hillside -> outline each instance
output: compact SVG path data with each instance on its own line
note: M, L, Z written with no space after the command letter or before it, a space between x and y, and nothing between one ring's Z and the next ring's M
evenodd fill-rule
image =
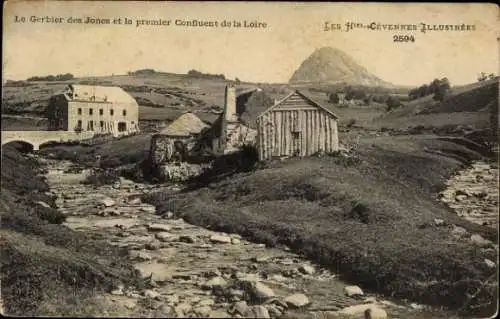
M400 108L391 111L382 115L373 122L373 126L378 127L384 127L398 129L405 129L419 125L430 128L432 127L437 128L457 126L467 126L471 129L478 130L490 128L491 124L491 115L498 112L498 95L499 81L497 77L494 79L459 87L452 87L450 91L442 102L434 101L432 94L406 103Z
M364 138L357 152L358 160L335 157L292 159L282 162L273 162L251 172L238 173L212 182L206 187L187 189L180 193L160 192L147 194L147 201L156 205L161 213L171 212L191 223L222 231L239 233L245 237L270 246L285 245L334 270L348 280L353 280L368 288L400 298L408 298L413 301L444 305L457 309L465 305L469 294L475 291L495 271L484 266L484 258L496 258L493 250L479 249L467 241L453 236L454 225L465 228L471 234L477 233L495 242L498 232L463 220L436 199L436 193L442 189L446 177L469 161L481 158L481 154L464 146L470 144L465 139L455 142L428 136L399 136L383 138ZM490 314L494 307L487 293L495 293L495 284L486 287L476 301L484 304L478 309L470 310L482 315ZM435 218L446 220L446 227L435 226Z
M301 83L333 83L344 82L350 84L377 86L380 85L384 86L391 85L370 73L365 68L361 66L350 56L344 52L338 49L329 47L323 47L313 52L300 66L294 73L289 81L290 84Z
M0 207L2 219L0 230L0 246L2 258L2 272L1 276L3 307L8 315L27 317L39 315L68 316L94 312L101 314L103 309L94 301L97 294L114 289L121 283L134 284L133 269L123 250L112 246L102 240L96 234L76 232L61 224L67 217L55 209L55 199L44 179L36 175L42 167L35 160L22 156L13 146L2 146L2 169Z

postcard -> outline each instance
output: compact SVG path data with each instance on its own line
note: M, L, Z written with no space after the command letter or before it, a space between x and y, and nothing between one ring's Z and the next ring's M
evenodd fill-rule
M4 3L2 45L2 257L0 309L5 316L43 316L269 318L495 318L498 302L498 159L499 9L494 3L229 2L163 1L9 1Z

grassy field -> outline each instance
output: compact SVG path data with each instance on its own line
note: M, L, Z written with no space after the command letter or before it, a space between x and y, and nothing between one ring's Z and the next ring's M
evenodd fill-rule
M37 164L21 155L11 145L2 147L2 171L0 205L2 220L0 231L2 260L1 287L5 314L25 317L42 315L67 316L92 313L99 314L104 309L88 308L83 313L80 304L88 304L97 293L111 289L119 283L133 284L134 276L125 252L113 247L96 237L91 235L73 231L61 224L65 217L55 209L53 199L47 192L48 187L41 178L35 176ZM51 206L50 208L38 203L39 200Z
M248 238L271 246L284 244L318 262L339 272L347 279L368 288L397 297L446 306L457 309L466 304L468 294L472 294L494 271L484 265L484 258L496 259L495 252L480 251L466 240L458 240L451 235L451 227L434 227L434 218L442 218L449 224L458 225L497 242L497 232L462 220L437 199L436 195L447 177L470 160L481 158L481 154L456 143L429 136L399 136L387 138L363 138L358 153L359 163L329 157L300 159L291 159L284 162L275 162L255 171L233 175L205 187L190 189L179 194L159 193L149 194L146 199L158 206L160 213L171 211L191 223L229 232L239 233ZM493 308L492 300L486 292L475 301L488 303L475 313L490 314ZM494 287L487 287L486 291L496 293Z

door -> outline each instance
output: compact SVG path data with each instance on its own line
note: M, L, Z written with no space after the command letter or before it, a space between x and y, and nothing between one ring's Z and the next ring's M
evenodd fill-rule
M293 131L295 132L292 132L292 141L293 149L292 147L293 152L293 156L300 156L301 152L301 132L297 131Z

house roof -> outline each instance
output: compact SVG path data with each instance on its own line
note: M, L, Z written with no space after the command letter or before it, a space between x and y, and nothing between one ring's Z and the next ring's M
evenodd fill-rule
M204 129L209 126L194 114L190 112L186 112L180 116L164 129L157 133L158 135L173 136L190 136L193 134L199 134Z
M307 101L310 104L321 109L326 112L333 116L336 120L339 117L332 111L320 103L316 101L302 92L298 90L295 90L279 101L277 102L259 115L258 114L258 118L271 111L280 105L294 95L297 94Z
M89 85L69 84L64 91L64 95L68 100L75 101L101 102L124 103L137 104L135 99L129 94L119 87L107 86L95 86Z

